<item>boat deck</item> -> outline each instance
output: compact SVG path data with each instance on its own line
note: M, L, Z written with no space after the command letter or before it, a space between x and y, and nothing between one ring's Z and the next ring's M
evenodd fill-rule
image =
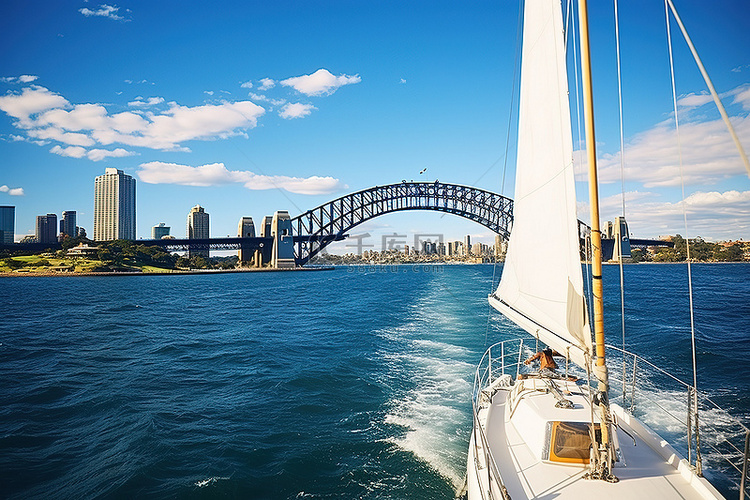
M614 473L620 480L616 483L583 479L586 469L583 465L553 464L542 460L531 449L514 423L508 421L508 390L500 390L493 396L491 405L486 411L486 429L492 429L488 434L489 445L510 497L514 500L529 498L544 499L577 498L605 498L609 500L621 499L670 498L696 499L723 498L707 481L694 475L685 461L664 441L638 421L631 418L620 408L612 404L612 411L619 425L617 432L622 459L615 466ZM534 394L534 405L555 406L552 394ZM636 444L625 432L636 438ZM541 429L535 432L545 432Z

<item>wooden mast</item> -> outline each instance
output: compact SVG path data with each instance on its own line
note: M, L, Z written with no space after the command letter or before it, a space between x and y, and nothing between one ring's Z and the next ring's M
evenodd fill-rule
M587 8L587 0L579 0L579 26L581 48L582 80L587 158L589 174L589 196L591 220L592 268L592 285L596 358L594 373L599 381L599 405L601 409L601 444L600 453L601 457L597 466L599 477L606 480L617 480L611 474L611 466L612 452L610 442L610 424L607 392L609 387L607 367L605 361L605 351L603 317L602 255L599 207L598 180L596 157L596 143L594 125L593 98Z

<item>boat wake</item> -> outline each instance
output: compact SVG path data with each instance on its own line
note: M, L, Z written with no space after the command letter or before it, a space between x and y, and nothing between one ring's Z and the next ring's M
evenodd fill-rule
M468 349L454 344L450 340L456 332L455 321L443 302L442 308L425 296L416 306L409 322L395 329L379 332L387 345L394 346L381 354L387 366L387 384L395 389L387 405L384 424L395 427L395 432L387 440L403 450L413 454L450 482L454 489L461 487L464 475L466 446L471 418L470 409L466 403L465 395L471 391L471 384L468 378L472 375L473 365L467 361L473 355Z

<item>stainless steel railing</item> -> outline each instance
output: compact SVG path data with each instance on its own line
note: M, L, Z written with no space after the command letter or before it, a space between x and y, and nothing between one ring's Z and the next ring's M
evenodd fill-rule
M668 440L670 444L683 454L699 475L705 472L715 484L719 483L727 489L737 489L741 500L748 493L746 480L750 439L750 429L723 409L705 394L695 390L693 386L637 355L607 344L607 358L612 367L622 366L622 370L610 370L610 401L617 402Z

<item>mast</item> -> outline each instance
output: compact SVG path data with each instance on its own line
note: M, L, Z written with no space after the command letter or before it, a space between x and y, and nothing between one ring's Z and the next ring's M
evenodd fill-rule
M596 358L594 373L599 381L599 393L597 398L601 411L601 440L598 458L593 475L608 481L617 481L611 471L613 454L610 441L610 424L608 398L607 394L609 385L605 355L603 311L602 254L599 209L598 178L596 159L596 145L594 125L593 98L588 25L587 0L579 0L579 24L581 49L582 80L587 158L589 174L589 196L591 220L592 267L592 285Z

